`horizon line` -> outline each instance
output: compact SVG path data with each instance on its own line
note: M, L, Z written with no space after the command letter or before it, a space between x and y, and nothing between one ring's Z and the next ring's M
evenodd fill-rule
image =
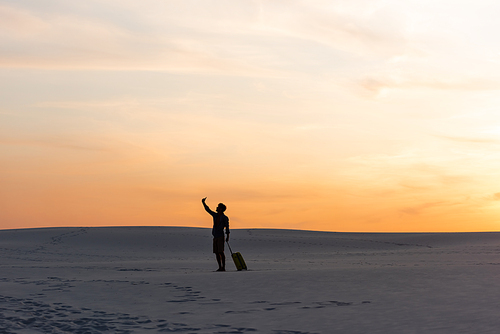
M364 231L360 232L350 231L337 231L315 230L284 228L231 228L231 230L275 230L305 232L332 233L357 234L454 234L477 233L500 233L500 231L431 231L415 231L411 232L407 231ZM9 228L0 228L0 232L5 231L35 230L48 229L61 229L102 228L179 228L202 229L210 230L211 227L184 226L178 225L100 225L98 226L49 226L31 227Z

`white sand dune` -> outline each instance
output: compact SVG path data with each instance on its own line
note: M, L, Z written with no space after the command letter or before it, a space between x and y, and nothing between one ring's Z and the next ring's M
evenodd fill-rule
M107 228L55 228L0 231L0 333L142 333L165 332L207 333L422 333L500 333L500 233L400 234L334 233L281 230L233 230L231 235L233 251L241 251L250 270L238 272L228 257L228 273L214 272L217 265L211 250L210 229L166 227L111 227Z

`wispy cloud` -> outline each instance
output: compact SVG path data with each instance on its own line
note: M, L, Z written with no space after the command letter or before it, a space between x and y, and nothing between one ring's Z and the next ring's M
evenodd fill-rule
M399 89L403 90L420 89L443 90L472 91L477 91L500 90L500 80L496 80L487 78L485 73L483 77L467 77L467 75L461 77L449 72L438 74L424 70L423 74L425 77L419 78L410 73L405 73L391 74L376 76L370 76L360 80L359 85L368 91L372 92L374 95L379 96L385 93L389 90Z
M90 141L88 137L85 141L77 140L72 136L46 136L42 137L25 139L27 138L12 138L0 137L0 145L24 146L29 147L29 146L38 147L62 149L77 150L100 152L108 152L112 151L111 147L103 142Z
M450 205L450 203L442 202L428 202L430 203L425 203L410 207L407 207L400 210L400 212L408 215L417 216L422 214L427 210L434 207L446 205Z
M467 137L451 136L439 135L435 135L435 137L455 142L465 143L480 144L499 144L500 140L499 139L491 138L479 138Z
M400 29L405 23L401 18L387 15L381 2L363 2L364 10L360 10L359 4L352 5L346 2L333 3L319 1L321 2L298 2L291 7L287 4L281 8L276 8L276 12L271 10L265 16L265 24L273 31L326 45L335 50L351 53L361 58L370 57L374 55L390 55L401 53L405 48L405 38Z
M39 6L1 5L0 11L5 19L0 23L5 33L0 35L0 68L140 70L256 77L315 77L323 73L334 73L337 81L351 80L364 90L375 96L394 89L495 90L500 88L500 82L491 76L491 66L476 65L468 71L456 71L457 66L462 66L471 59L477 59L474 63L481 64L481 45L473 56L465 42L446 32L440 16L436 17L435 7L428 4L417 5L412 2L380 1L309 1L275 2L255 1L203 3L188 1L167 2L155 0L142 2L102 0L89 2L88 6L54 3L52 12ZM461 17L468 14L455 8L453 12ZM453 21L447 22L453 30L460 28ZM92 10L98 5L107 15Z
M18 39L25 40L32 38L40 37L49 26L43 19L24 9L18 8L11 6L0 4L0 17L3 17L0 21L0 37L4 42L9 41L11 42Z
M213 47L201 41L197 35L181 37L165 31L144 31L127 26L111 20L100 20L90 16L78 15L72 12L54 14L33 12L23 9L5 5L0 8L3 15L9 19L2 23L8 34L0 35L2 55L0 59L0 67L9 68L70 69L133 70L148 70L182 72L199 72L232 75L259 76L277 75L273 71L254 64L218 54Z

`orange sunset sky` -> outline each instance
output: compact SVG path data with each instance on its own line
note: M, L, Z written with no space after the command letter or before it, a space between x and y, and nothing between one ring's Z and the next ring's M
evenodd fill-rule
M92 226L157 225L210 227L212 221L202 208L200 198L208 196L207 202L214 210L218 202L225 202L232 228L282 228L352 232L500 231L500 21L499 1L421 0L259 1L121 0L0 0L0 229L58 226Z

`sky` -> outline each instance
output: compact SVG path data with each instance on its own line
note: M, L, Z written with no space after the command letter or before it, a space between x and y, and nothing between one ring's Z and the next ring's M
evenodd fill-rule
M56 0L0 0L0 229L60 226L175 226L211 227L211 220L201 206L201 197L214 209L220 201L226 204L231 228L279 228L347 232L459 232L500 230L500 3L496 1L418 0L261 1L197 0L94 0L78 1Z

